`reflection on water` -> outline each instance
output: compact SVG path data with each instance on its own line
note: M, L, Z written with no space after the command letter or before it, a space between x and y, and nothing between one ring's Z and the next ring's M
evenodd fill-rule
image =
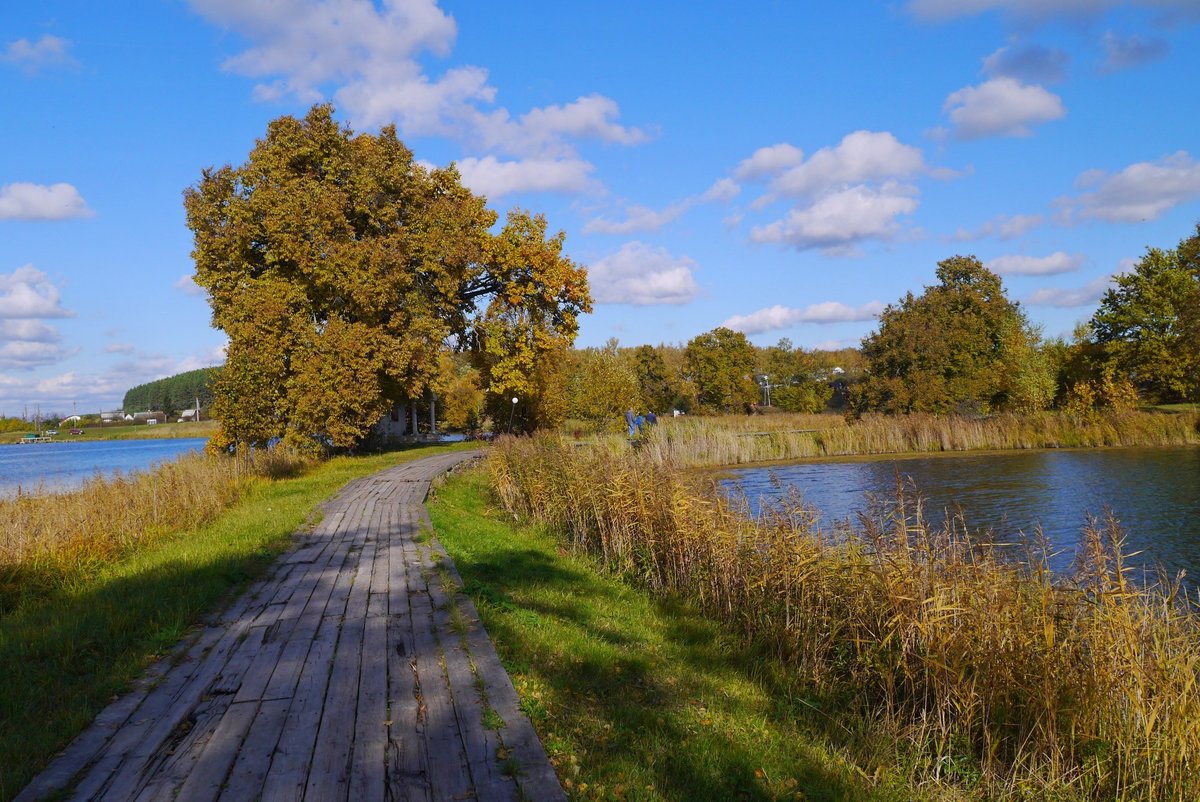
M833 462L829 461L733 470L724 485L728 490L740 484L755 511L761 498L778 498L780 491L771 480L773 476L783 487L794 486L822 515L822 526L826 529L867 509L867 493L885 496L894 492L898 475L911 479L925 501L929 518L940 521L944 514L961 512L971 530L991 529L1000 540L1019 532L1032 533L1039 522L1055 551L1074 549L1088 513L1100 517L1110 508L1128 533L1127 550L1144 552L1139 559L1147 563L1158 561L1171 572L1186 569L1192 580L1200 580L1200 448L1177 448L1033 451L887 458ZM1054 561L1056 569L1069 565L1070 553Z
M205 438L106 441L70 441L0 446L0 496L14 495L19 487L24 491L69 489L98 474L108 475L115 471L126 473L145 469L156 463L172 460L187 452L203 450Z

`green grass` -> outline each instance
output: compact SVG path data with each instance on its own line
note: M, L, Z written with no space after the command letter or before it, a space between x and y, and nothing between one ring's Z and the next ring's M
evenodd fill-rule
M901 783L879 755L865 771L841 754L824 734L837 718L814 711L815 701L797 696L779 665L743 646L720 627L682 603L655 601L616 578L601 575L589 560L569 555L538 529L514 525L492 501L483 472L458 474L439 489L430 510L440 540L453 558L516 687L569 795L574 799L635 800L913 800L921 795Z
M188 438L207 438L213 436L219 425L218 421L203 420L198 422L125 425L88 426L83 429L84 435L69 435L70 425L59 426L56 441L118 440ZM26 431L0 433L0 443L14 443L22 439L25 434L33 433L33 426ZM43 429L56 427L43 425Z
M0 799L10 799L117 694L121 693L153 658L167 652L204 614L220 607L258 575L291 543L291 535L311 516L316 505L351 480L413 458L463 447L458 445L418 448L366 457L333 459L297 478L256 481L249 494L208 526L160 537L132 555L50 595L32 598L0 618Z

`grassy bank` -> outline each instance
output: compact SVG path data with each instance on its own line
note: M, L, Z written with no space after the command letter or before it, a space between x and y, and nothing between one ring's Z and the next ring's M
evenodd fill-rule
M663 598L683 597L788 668L804 695L830 702L860 720L867 742L903 744L897 763L915 782L998 799L1115 800L1191 800L1200 798L1200 779L1193 769L1200 757L1200 628L1195 610L1172 586L1138 587L1127 580L1116 522L1089 526L1073 576L1053 578L1036 543L1030 543L1022 563L970 542L957 522L934 526L922 516L919 500L899 497L895 506L867 518L856 531L827 536L813 530L812 512L786 502L759 519L749 519L696 477L643 450L576 447L556 438L499 441L488 458L493 479L507 512L545 525L566 549L590 555L607 569L625 576Z
M93 554L82 571L62 560L63 572L43 574L37 586L10 596L10 606L0 616L0 799L10 799L45 763L77 733L156 656L168 651L205 612L216 608L259 573L291 542L290 536L311 515L316 505L349 481L405 460L461 446L436 446L367 457L335 459L295 476L275 479L243 476L234 502L199 525L184 515L176 524L152 524L141 530L131 529L110 554L106 545L90 550L81 541L100 517L146 503L125 493L139 493L138 487L92 485L78 493L55 496L38 516L48 517L63 504L73 509L59 520L67 527L79 515L76 536L64 539L72 553ZM173 504L189 482L186 474L145 480L162 505ZM179 492L165 493L168 485Z
M853 422L831 415L728 416L718 418L688 417L669 419L648 431L643 443L645 451L661 462L697 467L844 455L1011 449L1187 445L1200 443L1200 414L1182 411L1177 413L1133 412L1082 417L1054 411L1022 416L1004 414L978 418L916 414L899 416L867 415Z
M199 422L123 425L89 426L83 429L83 435L69 435L70 425L58 429L59 434L54 437L55 441L69 442L99 440L169 439L176 438L209 438L217 429L220 422L204 420ZM26 432L11 432L0 434L0 444L11 444L20 441L25 434L34 432L32 427Z
M796 694L785 670L680 600L656 600L615 577L602 575L588 555L569 555L553 537L535 527L517 525L497 507L483 472L459 475L438 490L430 511L440 540L448 550L476 604L571 799L626 800L908 800L923 798L884 768L885 761L863 761L868 774L831 747L822 733L829 721L813 708L817 701Z

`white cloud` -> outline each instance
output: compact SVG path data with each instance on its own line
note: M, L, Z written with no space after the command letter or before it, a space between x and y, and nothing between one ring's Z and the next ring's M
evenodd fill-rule
M105 346L104 351L107 353L132 354L136 352L135 346L129 343L111 343Z
M990 236L996 236L1000 239L1005 241L1017 238L1044 223L1045 219L1043 215L1005 215L1001 214L984 223L977 229L973 231L960 227L951 238L956 241L969 241L981 239Z
M1091 218L1114 222L1136 222L1156 219L1170 209L1200 196L1200 165L1184 150L1154 162L1143 162L1132 164L1114 175L1093 169L1081 175L1076 184L1095 187L1093 191L1059 201L1069 212L1081 218Z
M918 148L902 144L889 132L875 132L860 130L846 135L837 146L821 148L806 161L787 169L775 177L770 186L775 194L786 196L811 196L857 183L910 177L925 168L923 156Z
M1040 86L1024 84L1011 77L997 77L977 86L968 86L954 92L947 97L943 109L955 126L955 134L962 139L972 139L990 136L1028 136L1032 134L1032 126L1062 118L1067 113L1061 98Z
M59 343L19 340L0 341L0 367L8 369L27 369L56 363L75 352L64 349Z
M596 303L644 305L670 304L679 305L689 303L701 293L693 275L696 263L686 256L674 257L664 248L651 246L637 241L626 243L619 251L595 262L588 268L590 288Z
M750 335L789 328L802 323L829 324L843 322L874 320L886 308L880 301L872 301L858 307L852 307L837 301L828 301L808 306L802 309L785 307L778 305L758 310L745 316L734 316L725 321L722 326Z
M910 0L908 7L911 13L920 18L932 21L942 21L965 16L972 16L994 11L1010 16L1022 22L1041 22L1057 17L1094 18L1122 5L1145 7L1159 11L1166 15L1195 16L1197 11L1194 0Z
M446 57L451 51L457 31L454 20L432 0L388 0L381 5L368 0L190 0L192 6L208 20L236 31L251 41L249 48L225 61L229 70L263 80L255 89L256 98L273 101L289 95L307 103L330 95L356 125L373 127L394 121L405 136L444 136L455 138L478 154L460 161L460 169L475 182L467 185L492 196L518 191L582 192L592 187L587 178L593 167L579 156L575 142L586 139L632 146L652 137L646 130L620 124L618 103L598 93L582 96L571 102L535 108L517 117L496 103L498 93L484 68L469 65L452 67L437 77L427 75L419 60L425 51ZM515 161L497 159L497 155L515 157Z
M1069 57L1065 51L1036 44L1026 44L1000 48L985 58L983 64L983 72L991 77L1009 77L1022 81L1034 83L1052 83L1064 80Z
M468 157L457 163L463 184L475 192L492 199L515 192L533 191L567 193L583 192L591 185L589 174L594 168L589 162L577 159L547 160L530 159L517 161L502 161L490 155L482 158Z
M1060 250L1044 257L1037 257L1022 255L1005 255L994 258L986 263L987 268L1001 275L1051 275L1075 271L1079 269L1085 260L1084 256L1080 254L1071 255Z
M1071 308L1089 306L1097 304L1112 282L1112 276L1103 276L1079 288L1043 288L1030 293L1023 301L1026 305L1035 306L1050 306L1060 308Z
M0 367L8 369L27 369L59 361L68 354L61 345L61 336L57 329L35 319L0 319Z
M9 274L0 274L0 318L28 319L35 318L54 318L73 317L74 313L60 306L60 292L46 274L30 265L26 265Z
M16 340L45 343L55 343L61 341L61 336L57 329L38 320L32 319L5 319L0 321L0 341Z
M723 178L715 182L702 194L690 196L673 204L660 211L638 205L628 206L625 210L625 219L618 221L599 216L587 222L583 228L584 233L594 233L624 235L633 233L657 231L666 225L676 220L690 209L698 204L712 202L727 202L740 193L741 187L733 179Z
M0 220L11 219L34 221L59 220L92 216L94 214L76 188L68 183L57 183L49 186L23 182L0 186Z
M898 231L897 217L914 212L918 205L915 187L889 181L878 189L860 185L825 195L808 207L792 209L783 219L752 229L751 236L752 241L783 243L799 249L820 248L833 255L846 253L859 241L869 238L889 238Z
M713 183L706 191L699 196L699 201L706 202L727 202L735 197L740 193L741 189L740 185L732 179L728 178L722 178Z
M176 281L173 286L188 296L201 297L205 295L205 289L195 284L194 279L192 274L185 274Z
M1105 72L1113 72L1163 59L1169 54L1169 46L1165 39L1157 38L1146 38L1134 35L1126 37L1122 37L1109 31L1101 38L1101 46L1105 56L1101 69Z
M658 211L642 206L630 206L625 211L625 220L615 221L599 216L587 222L583 229L584 233L594 233L624 235L632 233L657 231L680 216L690 207L692 203L681 202L669 206L665 209Z
M759 148L748 158L742 161L734 171L734 176L740 180L753 180L776 175L786 169L800 164L803 159L803 151L787 143L780 143L775 145Z
M71 43L67 40L46 33L34 43L24 38L8 43L0 53L0 63L10 63L31 74L35 73L45 68L54 67L69 66L75 63L68 52Z

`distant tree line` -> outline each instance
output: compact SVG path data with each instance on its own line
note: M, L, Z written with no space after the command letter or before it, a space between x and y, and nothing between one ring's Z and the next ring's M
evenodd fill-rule
M193 409L198 399L202 409L208 409L214 401L213 388L221 372L221 367L208 367L181 373L133 387L126 392L122 405L123 411L127 414L151 411L160 411L171 417L183 410Z

